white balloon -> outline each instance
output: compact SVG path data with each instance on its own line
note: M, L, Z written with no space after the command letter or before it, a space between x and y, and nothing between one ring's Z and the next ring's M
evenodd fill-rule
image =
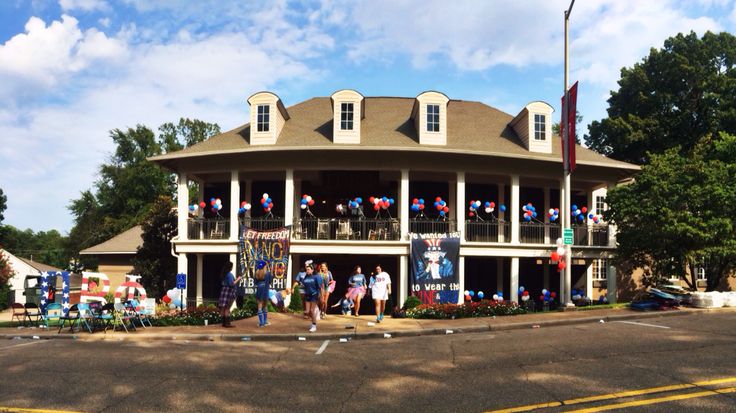
M549 215L554 215L554 209L550 208L548 212L549 212Z
M562 238L557 238L556 243L556 244L559 248L559 246L564 246L564 242Z
M529 297L528 294L527 296L523 296L521 297L522 301L528 301Z
M561 246L559 248L558 246L556 251L559 256L564 256L565 254L565 248Z
M549 291L547 289L543 289L542 292L542 294L545 294Z
M469 290L465 290L464 293L464 295L469 295Z
M307 196L306 198L307 202L308 202L312 201L312 197L311 196Z
M307 207L307 205L305 204L300 204L300 208L302 209L306 209Z
M266 199L270 198L269 197L269 194L267 193L263 193L263 197L261 198Z
M167 291L167 296L172 299L177 298L179 294L178 290L176 289L171 289Z
M493 300L496 301L498 301L499 297L497 294L494 294L493 296Z
M491 213L493 210L493 208L487 207L485 209L486 214L487 213Z

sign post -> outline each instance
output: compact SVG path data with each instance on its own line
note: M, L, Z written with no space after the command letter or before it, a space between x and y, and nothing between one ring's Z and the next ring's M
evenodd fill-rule
M186 274L182 273L178 273L176 277L176 288L180 290L180 311L183 311L184 304L183 303L183 292L185 288L186 290L186 282L187 282L186 278Z
M573 229L569 228L565 228L563 233L563 237L564 245L573 245L574 243Z

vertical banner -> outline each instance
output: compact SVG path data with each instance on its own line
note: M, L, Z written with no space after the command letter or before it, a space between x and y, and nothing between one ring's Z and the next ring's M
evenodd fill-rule
M62 312L64 316L67 316L70 308L70 273L66 271L59 272L49 271L41 274L41 290L40 311L46 315L46 308L48 304L58 301L55 296L57 283L56 279L57 275L62 277L62 289L61 296Z
M266 262L273 276L272 288L278 290L286 288L286 275L288 264L291 226L274 230L264 231L259 231L242 226L238 247L238 266L239 274L243 275L243 282L246 294L255 294L254 274L257 261L262 260Z
M459 232L439 234L411 234L411 270L410 283L412 294L418 297L424 304L437 303L457 303L459 295L459 281L457 272L459 256L460 236Z

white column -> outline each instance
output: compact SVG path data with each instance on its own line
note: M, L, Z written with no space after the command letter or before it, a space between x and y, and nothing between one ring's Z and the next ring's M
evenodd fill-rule
M593 245L592 234L593 225L593 221L587 218L588 214L595 209L595 206L593 197L593 193L590 189L587 192L587 210L585 214L585 218L587 225L587 245L589 246Z
M548 212L551 206L550 201L551 193L550 188L545 186L544 191L544 207L542 212L543 214L543 222L546 224L544 230L544 240L545 244L550 245L550 235L549 224L550 222Z
M285 179L285 206L284 225L292 225L293 223L295 211L295 196L294 177L294 173L293 169L287 169Z
M293 276L292 278L294 255L290 254L289 253L288 265L287 263L286 281L285 288L291 288Z
M616 239L616 226L610 223L606 223L608 224L608 246L611 247L616 247L617 240ZM614 181L613 183L609 183L607 187L607 193L612 189L616 187L616 183ZM595 211L599 214L601 213L597 211ZM607 210L607 205L606 208Z
M498 185L498 205L495 206L498 212L498 216L500 221L505 221L506 216L505 212L501 211L500 205L505 204L505 186L503 182ZM498 238L499 236L498 242L505 242L505 228L502 224L500 227L499 225Z
M510 301L518 302L519 277L519 257L511 257L510 284Z
M196 304L199 305L203 304L203 254L196 254Z
M398 305L401 307L407 298L408 296L408 257L405 255L401 255L399 261L399 286Z
M519 244L520 226L519 218L520 200L519 175L511 175L511 207L510 205L511 212L511 244Z
M458 260L458 273L459 285L458 304L462 304L464 301L465 281L465 257L459 255Z
M179 253L177 261L177 274L179 273L188 274L188 261L186 253ZM185 303L188 296L188 282L183 294L185 298Z
M240 191L239 174L237 170L231 170L230 195L230 235L229 237L230 241L237 241L239 237L239 231L238 212L240 201L239 199L240 195Z
M188 234L188 182L186 173L180 172L178 177L177 194L177 209L178 221L177 223L179 240L188 240ZM183 271L179 271L179 273L186 273L186 267Z
M608 268L607 269L607 298L609 303L613 304L617 302L617 271L615 266L610 264L611 260L609 258L607 261Z
M199 181L198 183L197 181L198 187L197 203L199 204L204 201L204 183L203 181ZM204 208L200 208L196 211L198 212L198 217L204 217Z
M455 212L459 208L456 201L457 185L453 185L450 183L448 183L448 198L446 201L451 211ZM446 218L449 220L453 219L453 215L446 215Z
M252 197L252 180L250 179L246 179L244 183L245 185L245 201L249 203ZM251 211L252 213L253 204L251 208L251 209L247 211L246 212L245 216L247 217L251 217L252 216Z
M465 172L457 172L456 195L456 212L457 230L460 234L462 243L465 238L465 203L466 193L465 176Z
M593 261L587 261L586 259L586 284L585 288L586 296L590 299L592 300L593 278L593 264L592 266Z
M401 235L400 239L404 240L408 239L409 227L409 169L401 169L399 201L399 209L400 229Z
M496 290L494 293L499 291L503 291L504 272L504 258L502 257L498 257L497 259L496 257L497 269ZM494 294L490 294L491 296Z

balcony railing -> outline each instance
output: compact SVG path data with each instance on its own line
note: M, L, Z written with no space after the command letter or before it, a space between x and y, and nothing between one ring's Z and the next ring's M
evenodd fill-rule
M466 221L466 240L474 242L497 242L504 243L510 241L510 223L502 221Z
M295 220L293 231L294 239L332 240L399 240L401 235L400 230L400 222L396 219L341 219L303 218Z
M573 227L574 239L574 245L591 246L609 246L608 233L608 225L595 225L590 227L586 226L577 226Z
M267 216L265 217L243 217L239 218L239 224L247 226L249 228L260 231L264 231L273 230L285 227L285 222L284 218L280 217Z
M520 225L520 234L519 238L521 243L530 243L537 244L554 243L557 238L561 236L560 224L551 224L528 222L522 222Z
M444 220L416 219L411 219L409 223L409 231L412 233L444 233L457 231L456 221L448 219Z
M188 221L188 238L195 240L220 239L228 239L230 235L230 221L223 218L204 219L200 218L190 218Z

